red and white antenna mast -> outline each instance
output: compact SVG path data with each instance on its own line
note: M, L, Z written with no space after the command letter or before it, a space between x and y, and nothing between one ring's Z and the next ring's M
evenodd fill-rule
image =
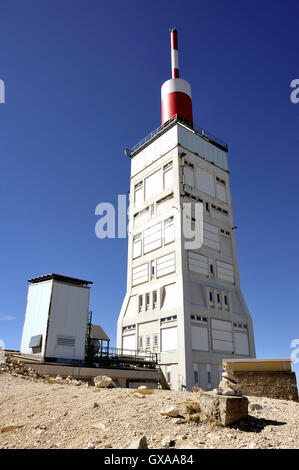
M192 107L191 90L190 84L186 80L179 78L178 49L178 42L177 31L175 28L170 30L171 38L171 56L172 78L163 83L161 90L161 117L162 125L175 116L186 121L192 125L193 121Z
M179 78L179 72L178 53L178 47L177 30L172 28L171 33L171 57L172 77L174 79Z

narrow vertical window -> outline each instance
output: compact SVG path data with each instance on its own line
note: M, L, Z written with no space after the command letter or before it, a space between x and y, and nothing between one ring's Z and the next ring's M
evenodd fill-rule
M150 295L148 292L146 295L146 309L149 310L150 308Z
M151 279L154 279L156 275L155 262L156 261L152 261L150 264L151 275Z
M153 308L156 309L157 307L157 291L154 291L153 294Z
M207 383L209 389L212 385L211 369L211 365L209 364L206 365L207 375Z
M143 309L143 297L141 294L138 299L138 309L140 313Z

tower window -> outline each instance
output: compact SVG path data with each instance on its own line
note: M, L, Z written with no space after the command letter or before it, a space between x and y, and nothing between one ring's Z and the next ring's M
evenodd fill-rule
M146 345L145 343L146 348L150 348L151 341L150 340L150 335L147 335L145 339L146 343Z
M151 275L151 279L154 279L155 277L156 272L155 265L155 261L153 261L150 263Z
M136 325L130 325L123 327L123 332L137 328L136 327Z
M206 202L206 211L210 212L208 211L210 211L209 204L210 203Z
M157 291L154 291L153 294L153 308L156 309L157 307Z
M143 308L143 297L141 294L139 297L138 303L139 307L138 308L139 312L141 312Z
M207 370L207 381L208 387L211 387L212 383L211 370L211 365L207 364L206 368Z
M150 295L148 292L146 295L146 309L149 310L150 308Z
M175 314L174 316L162 318L160 321L161 323L170 322L168 321L173 321L177 320L177 316Z
M230 232L226 231L223 229L221 229L221 233L226 236L229 237L230 237Z
M234 325L233 323L234 328L238 329L247 330L248 328L249 327L245 324L234 323Z
M206 323L207 325L207 317L203 317L198 315L194 316L196 315L191 315L191 320L197 321L202 323Z
M213 274L214 274L213 264L210 264L210 273Z
M208 384L210 387L211 383L211 371L209 371L207 372L208 376Z
M210 303L213 303L213 292L211 291L209 291L209 297Z

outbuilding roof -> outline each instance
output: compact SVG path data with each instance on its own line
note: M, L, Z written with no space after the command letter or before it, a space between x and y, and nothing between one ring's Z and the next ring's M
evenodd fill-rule
M54 280L63 282L77 285L86 286L89 284L93 284L93 282L76 278L71 277L53 273L49 274L48 274L41 276L29 279L28 278L28 282L33 283L37 283L49 280Z
M91 339L96 339L110 341L110 339L106 333L104 331L100 325L91 325L90 336Z

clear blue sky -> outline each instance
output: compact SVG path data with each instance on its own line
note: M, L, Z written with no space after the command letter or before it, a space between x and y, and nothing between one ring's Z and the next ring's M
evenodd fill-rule
M290 81L299 77L298 56L299 33L298 22L299 7L296 1L217 0L201 1L163 1L25 0L2 0L0 20L0 78L6 83L6 104L0 104L0 212L1 216L0 273L0 337L8 348L19 348L25 310L28 278L52 272L88 279L94 282L91 292L91 306L95 321L100 323L115 342L117 319L126 287L127 239L101 240L95 236L94 227L98 218L94 213L97 204L104 201L116 203L118 194L125 194L129 188L129 160L124 154L124 148L133 145L160 124L160 86L170 75L170 51L169 28L175 26L179 33L181 76L192 84L194 121L229 143L229 160L242 289L253 318L258 357L290 357L290 340L299 338L298 291L298 184L299 106L290 102Z

